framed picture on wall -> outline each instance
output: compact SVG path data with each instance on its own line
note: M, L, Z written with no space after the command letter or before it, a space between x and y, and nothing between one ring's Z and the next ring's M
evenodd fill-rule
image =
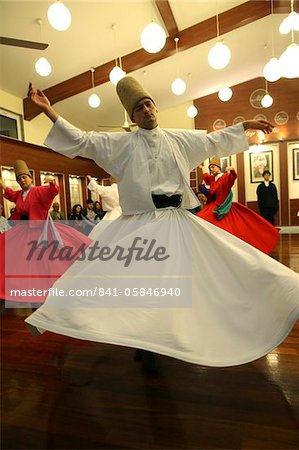
M256 153L250 153L250 169L251 183L258 183L263 181L263 172L267 167L271 173L270 179L272 182L274 178L273 175L273 150L263 151Z
M224 172L225 172L226 168L227 167L231 166L231 157L229 156L225 157L220 158L221 166L221 171ZM209 164L211 160L211 159L210 157L209 160Z
M294 148L293 151L293 179L295 180L299 180L299 148Z

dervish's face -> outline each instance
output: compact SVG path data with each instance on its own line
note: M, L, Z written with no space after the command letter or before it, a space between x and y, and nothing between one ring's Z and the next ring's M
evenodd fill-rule
M153 129L157 127L157 109L155 105L150 98L144 98L139 101L136 105L133 112L132 116L132 120L141 128L148 129Z
M22 174L18 176L17 181L22 189L25 190L29 188L31 186L32 182L32 178L26 174Z
M213 164L212 164L209 166L210 170L211 173L216 175L217 174L221 172L221 169L217 166Z

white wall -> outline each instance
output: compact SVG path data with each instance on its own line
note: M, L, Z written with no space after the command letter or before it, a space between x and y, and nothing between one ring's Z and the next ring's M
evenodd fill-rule
M158 112L158 120L160 128L171 128L190 129L194 129L195 127L194 119L187 116L187 110L189 106L193 105L193 102L186 102L174 108L169 109L164 111Z
M30 122L24 120L24 135L25 141L33 144L42 145L52 125L51 121L47 117L41 114ZM13 95L2 90L0 90L0 106L8 110L23 116L23 102L22 98L17 97Z

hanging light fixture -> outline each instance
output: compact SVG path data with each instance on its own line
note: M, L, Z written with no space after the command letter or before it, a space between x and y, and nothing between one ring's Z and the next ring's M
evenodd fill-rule
M217 70L225 68L228 64L231 58L231 53L229 47L224 44L222 43L224 42L217 42L212 48L209 53L208 56L208 62L211 67Z
M126 73L126 72L123 71L122 68L121 58L119 58L119 65L118 63L118 59L116 56L115 61L115 67L110 71L109 76L110 81L115 85L117 84L119 80L125 77ZM112 29L114 32L114 39L115 49L116 47L116 29L115 24L112 24Z
M262 98L261 103L261 105L265 108L266 108L270 107L273 103L273 98L268 94L267 94Z
M264 77L267 81L274 82L281 78L281 68L280 64L279 59L274 56L274 41L273 28L272 26L271 33L271 45L272 57L264 67L263 72ZM271 0L271 13L272 17L274 16L273 11L273 0Z
M279 59L282 75L283 76L290 79L294 78L299 77L299 47L294 41L294 29L291 32L291 44L287 48L281 55Z
M186 84L184 80L182 78L178 77L172 82L171 87L172 92L176 95L182 95L186 90ZM178 55L178 44L179 38L175 37L177 38L174 38L176 50L176 55Z
M299 77L299 46L295 43L293 41L281 55L279 59L280 64L282 73L282 77L283 76L290 79L293 78Z
M100 98L94 91L94 93L90 95L88 99L88 103L90 107L95 108L99 107L101 102ZM95 89L94 82L94 74L95 70L96 69L92 68L89 70L91 71L92 87L94 89Z
M263 71L263 75L264 77L267 81L274 82L281 78L281 68L280 61L276 57L272 57L264 67Z
M230 100L233 94L231 87L225 86L221 88L218 93L218 96L221 101L225 102Z
M152 22L145 27L142 32L140 40L142 46L147 52L152 53L156 53L160 51L165 46L166 40L166 34L163 28L159 25L154 22Z
M48 9L47 16L48 16L48 20L51 26L58 31L64 31L68 29L70 27L71 23L71 14L69 10L60 0L56 0Z
M180 96L178 95L182 95L186 90L186 83L181 78L177 78L172 82L171 87L171 89L174 94Z
M52 70L51 64L49 62L45 57L41 57L36 61L35 66L36 71L39 75L44 77L49 76Z
M212 48L209 52L208 57L208 62L211 67L217 70L225 68L228 64L231 58L231 53L229 47L219 40L219 23L218 12L216 15L216 29L217 39L218 41Z
M188 117L192 118L196 117L198 113L198 109L193 105L192 105L187 109L187 113Z
M299 14L294 11L294 7L293 0L291 0L291 11L287 17L282 21L280 25L279 30L281 34L287 34L291 31L299 31Z
M122 70L121 66L116 65L110 72L109 74L109 78L111 82L115 85L117 84L119 80L125 77L126 74L127 73Z
M266 108L270 107L273 103L273 99L268 92L267 85L267 79L265 82L265 89L266 93L262 99L261 101L261 105L265 108Z
M44 77L49 76L52 70L51 64L49 62L45 57L41 57L36 61L35 65L35 69L36 71L39 75ZM36 23L39 25L40 29L40 41L42 41L41 37L42 31L41 33L42 19L38 18L37 20L36 18Z

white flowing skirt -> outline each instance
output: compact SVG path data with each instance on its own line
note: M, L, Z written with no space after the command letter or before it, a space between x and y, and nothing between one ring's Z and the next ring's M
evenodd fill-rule
M157 245L164 246L169 257L164 260L139 261L133 260L126 268L123 261L104 261L93 257L75 262L55 284L45 303L35 312L26 319L27 323L36 328L81 339L114 344L149 350L189 362L211 366L230 366L246 363L265 355L281 343L289 333L299 316L299 275L270 257L225 231L193 215L186 210L170 208L133 216L122 216L105 227L95 227L92 238L111 248L119 247L128 248L134 237L139 237L139 243L148 243L153 237ZM162 295L162 288L165 284L167 292L180 286L182 295ZM62 297L61 292L67 293L73 291L72 296ZM84 295L84 288L90 289L88 295ZM143 285L147 288L140 290Z

